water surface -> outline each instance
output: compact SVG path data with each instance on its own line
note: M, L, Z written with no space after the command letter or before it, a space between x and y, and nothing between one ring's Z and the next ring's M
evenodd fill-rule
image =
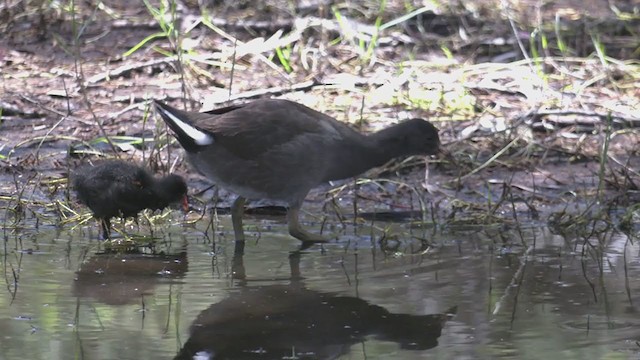
M410 230L408 225L377 223L390 234L380 243L380 233L364 226L340 235L337 241L298 252L299 242L287 236L283 218L252 218L245 223L259 225L261 233L251 232L242 257L236 255L229 218L223 215L218 232L205 236L204 220L196 226L164 224L153 233L158 239L155 249L144 254L104 254L104 244L96 240L95 222L74 230L43 227L6 235L1 261L5 285L0 294L0 359L145 359L200 358L257 359L482 359L505 358L620 359L635 358L639 355L640 321L636 308L640 300L640 265L638 244L611 230L599 256L594 255L588 242L553 234L548 228L534 224L524 227L471 227L465 230ZM143 228L130 228L130 232L149 232Z

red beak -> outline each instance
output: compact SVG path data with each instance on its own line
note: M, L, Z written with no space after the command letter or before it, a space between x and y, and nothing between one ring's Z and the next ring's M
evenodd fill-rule
M189 209L188 198L186 194L184 195L182 203L183 209L185 213L189 211Z

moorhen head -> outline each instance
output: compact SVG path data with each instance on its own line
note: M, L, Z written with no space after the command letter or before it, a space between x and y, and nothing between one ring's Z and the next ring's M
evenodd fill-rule
M185 181L179 176L173 174L162 178L155 178L143 168L127 162L118 160L107 160L99 163L94 166L88 164L81 166L74 171L71 176L72 185L80 201L90 209L95 217L101 222L103 239L108 239L110 235L110 218L115 217L135 217L143 209L158 210L163 209L170 204L182 200L186 208L186 201L187 187Z
M430 122L420 119L408 120L369 135L364 135L331 117L295 102L275 99L265 99L203 113L182 111L157 101L155 107L163 119L173 131L195 169L220 186L240 195L232 206L232 220L236 240L243 241L242 214L246 198L267 199L288 203L287 217L290 234L304 242L322 242L327 240L321 236L306 231L299 225L298 214L303 200L312 188L324 182L352 177L397 157L437 154L440 142L437 129Z

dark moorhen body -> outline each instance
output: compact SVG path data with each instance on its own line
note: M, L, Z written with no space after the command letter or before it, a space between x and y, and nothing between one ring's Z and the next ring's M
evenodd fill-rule
M171 127L193 166L201 173L220 186L240 195L232 206L232 219L236 240L243 241L242 216L244 204L247 198L268 199L284 202L289 206L287 217L290 234L302 241L318 242L327 241L322 236L305 231L299 224L298 215L303 200L312 188L325 182L353 177L397 157L437 154L440 142L437 129L430 123L421 119L411 119L369 135L364 135L329 116L292 101L273 99L265 99L203 113L182 111L157 101L155 107L166 123Z
M111 226L110 221L111 217L134 217L141 211L145 209L158 210L165 208L171 203L183 200L186 206L186 199L187 187L185 182L180 176L172 174L162 178L155 178L143 168L130 163L118 160L107 160L99 163L94 166L87 164L76 169L73 173L71 178L73 187L77 194L80 201L89 207L95 217L101 222L103 239L109 239Z

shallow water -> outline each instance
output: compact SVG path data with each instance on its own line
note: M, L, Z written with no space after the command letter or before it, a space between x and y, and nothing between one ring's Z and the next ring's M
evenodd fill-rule
M484 359L503 358L622 359L639 357L640 323L636 304L640 303L640 245L629 243L624 235L610 232L600 258L581 251L585 240L564 238L535 223L524 228L472 227L465 230L413 230L414 237L427 239L432 246L427 248L407 234L408 226L386 223L376 225L396 234L383 243L371 240L371 230L364 226L339 237L338 241L297 252L298 241L287 236L282 218L251 217L244 225L259 224L261 234L250 233L243 256L235 256L229 217L223 216L214 240L204 235L204 221L195 226L163 225L153 233L160 238L154 250L167 255L103 254L104 244L95 240L97 228L93 222L80 229L60 231L46 227L21 231L19 235L7 234L1 263L6 284L0 292L0 359L152 359L191 358L195 354L224 359ZM127 231L146 233L145 227Z

